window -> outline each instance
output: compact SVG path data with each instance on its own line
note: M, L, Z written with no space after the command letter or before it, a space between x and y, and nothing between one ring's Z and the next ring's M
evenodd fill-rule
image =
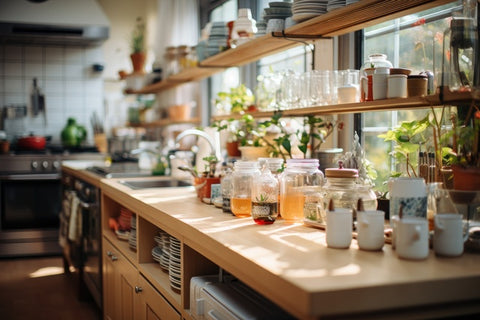
M364 30L364 58L373 53L386 53L394 67L410 68L413 75L427 70L434 73L434 79L438 80L442 65L442 41L443 33L449 24L449 19L454 12L462 10L458 3L453 3L383 23ZM383 181L387 180L396 165L388 154L392 149L394 145L385 143L378 135L387 131L398 125L400 122L423 118L429 110L418 110L362 113L362 136L361 140L367 153L367 157L373 164L378 173L376 184L377 187L381 186ZM434 80L435 88L437 84Z

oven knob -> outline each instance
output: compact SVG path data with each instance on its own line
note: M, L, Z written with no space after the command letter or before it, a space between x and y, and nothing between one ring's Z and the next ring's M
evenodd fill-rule
M43 161L42 164L42 168L44 169L48 169L49 165L49 162L47 161Z
M55 160L54 162L53 160L52 167L55 169L59 169L60 167L60 161Z
M31 162L31 166L33 169L37 169L39 165L37 161L33 161Z

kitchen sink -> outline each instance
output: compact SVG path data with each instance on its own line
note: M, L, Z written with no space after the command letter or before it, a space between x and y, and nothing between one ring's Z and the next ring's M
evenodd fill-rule
M164 179L160 180L124 180L120 181L120 183L132 189L137 189L158 188L184 187L193 186L190 182L182 180L168 179Z

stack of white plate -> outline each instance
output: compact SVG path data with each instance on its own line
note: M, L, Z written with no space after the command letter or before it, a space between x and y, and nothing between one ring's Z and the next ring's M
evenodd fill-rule
M128 240L129 246L131 249L136 251L137 247L137 242L136 223L136 215L132 215L131 220L131 228Z
M158 262L160 263L161 262L162 254L162 248L159 246L155 246L151 251L153 259Z
M228 29L225 22L213 22L208 40L207 53L208 56L217 54L225 48L227 47Z
M176 238L170 235L170 252L169 271L169 275L170 283L172 288L177 290L181 290L181 246L180 241Z
M327 13L327 8L328 0L295 0L292 6L292 11L293 15L292 17L294 21L299 22L321 15Z
M167 272L169 271L170 253L170 238L169 234L163 231L160 231L159 233L162 239L162 255L160 263L161 268L165 271Z

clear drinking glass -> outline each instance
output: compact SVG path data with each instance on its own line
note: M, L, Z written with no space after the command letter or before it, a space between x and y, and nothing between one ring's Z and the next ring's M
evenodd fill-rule
M292 70L287 70L284 74L282 79L281 86L281 94L282 98L280 104L282 109L293 109L298 107L300 103L301 92L302 88L301 83L301 77L297 73Z

